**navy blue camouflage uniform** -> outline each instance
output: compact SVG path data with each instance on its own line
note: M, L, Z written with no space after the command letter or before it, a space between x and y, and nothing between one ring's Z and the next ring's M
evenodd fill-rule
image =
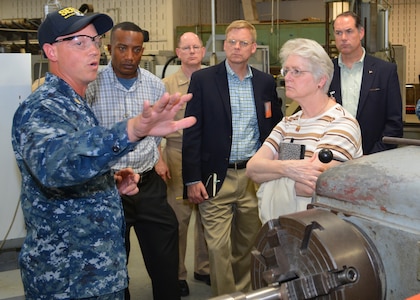
M121 201L110 167L121 157L134 149L137 144L129 142L126 131L127 120L119 122L110 128L100 127L96 118L84 99L73 90L66 82L47 72L46 81L20 105L13 118L12 143L22 178L21 203L26 225L27 235L20 253L19 261L26 299L75 299L115 293L127 288L127 274L124 235L125 226Z

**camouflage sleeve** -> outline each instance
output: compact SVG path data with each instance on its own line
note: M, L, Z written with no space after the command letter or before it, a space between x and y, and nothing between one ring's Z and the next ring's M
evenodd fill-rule
M85 103L82 107L65 107L52 100L45 100L33 108L27 107L21 110L24 113L15 115L14 123L14 137L18 146L16 151L24 161L26 166L35 177L44 185L48 187L59 187L70 186L86 182L93 177L109 171L111 167L119 158L135 148L136 143L129 143L126 130L127 121L118 122L110 129L99 126L93 113Z

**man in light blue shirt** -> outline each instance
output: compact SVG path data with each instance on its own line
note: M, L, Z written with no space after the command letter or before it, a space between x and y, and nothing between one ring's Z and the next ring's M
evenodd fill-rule
M197 124L190 130L184 130L182 148L182 169L186 195L191 203L198 204L208 247L210 263L211 288L214 296L232 293L237 291L248 292L251 288L250 272L251 264L251 249L261 225L258 214L258 207L256 193L256 184L246 176L246 163L259 148L274 126L280 121L282 114L273 76L257 70L249 66L248 61L257 48L255 26L244 20L233 21L227 28L224 46L226 60L214 66L196 71L192 74L189 90L193 95L191 105L187 105L185 115L197 117Z
M154 300L176 300L180 298L180 289L178 279L178 264L179 260L178 241L178 222L175 214L167 200L167 189L165 181L159 174L166 171L167 167L160 154L160 137L147 136L130 153L120 159L111 167L116 171L129 167L141 176L138 184L139 192L135 195L122 197L126 227L125 239L128 257L130 250L130 231L133 227L142 251L145 265L152 282ZM89 85L86 96L100 123L104 126L110 128L116 123L141 113L143 105L147 100L152 106L165 93L165 87L161 80L150 72L138 66L144 49L143 44L148 39L148 33L132 22L123 22L114 26L111 32L109 50L111 54L111 61L98 75L97 79ZM126 289L126 299L130 299L129 289Z

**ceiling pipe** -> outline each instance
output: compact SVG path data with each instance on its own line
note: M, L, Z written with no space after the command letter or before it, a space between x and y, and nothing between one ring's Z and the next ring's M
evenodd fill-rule
M212 0L211 3L211 23L212 37L211 35L212 41L212 53L210 57L210 64L211 66L217 64L216 45L216 26L215 7L215 0Z

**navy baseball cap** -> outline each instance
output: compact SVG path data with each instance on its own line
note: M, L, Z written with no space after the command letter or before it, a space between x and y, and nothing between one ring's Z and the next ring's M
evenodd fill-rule
M68 35L78 31L90 24L93 24L98 34L101 35L110 30L113 26L112 18L105 14L97 13L86 15L72 7L66 7L54 12L49 13L39 27L38 32L38 39L41 50L45 43L54 43L58 37Z

